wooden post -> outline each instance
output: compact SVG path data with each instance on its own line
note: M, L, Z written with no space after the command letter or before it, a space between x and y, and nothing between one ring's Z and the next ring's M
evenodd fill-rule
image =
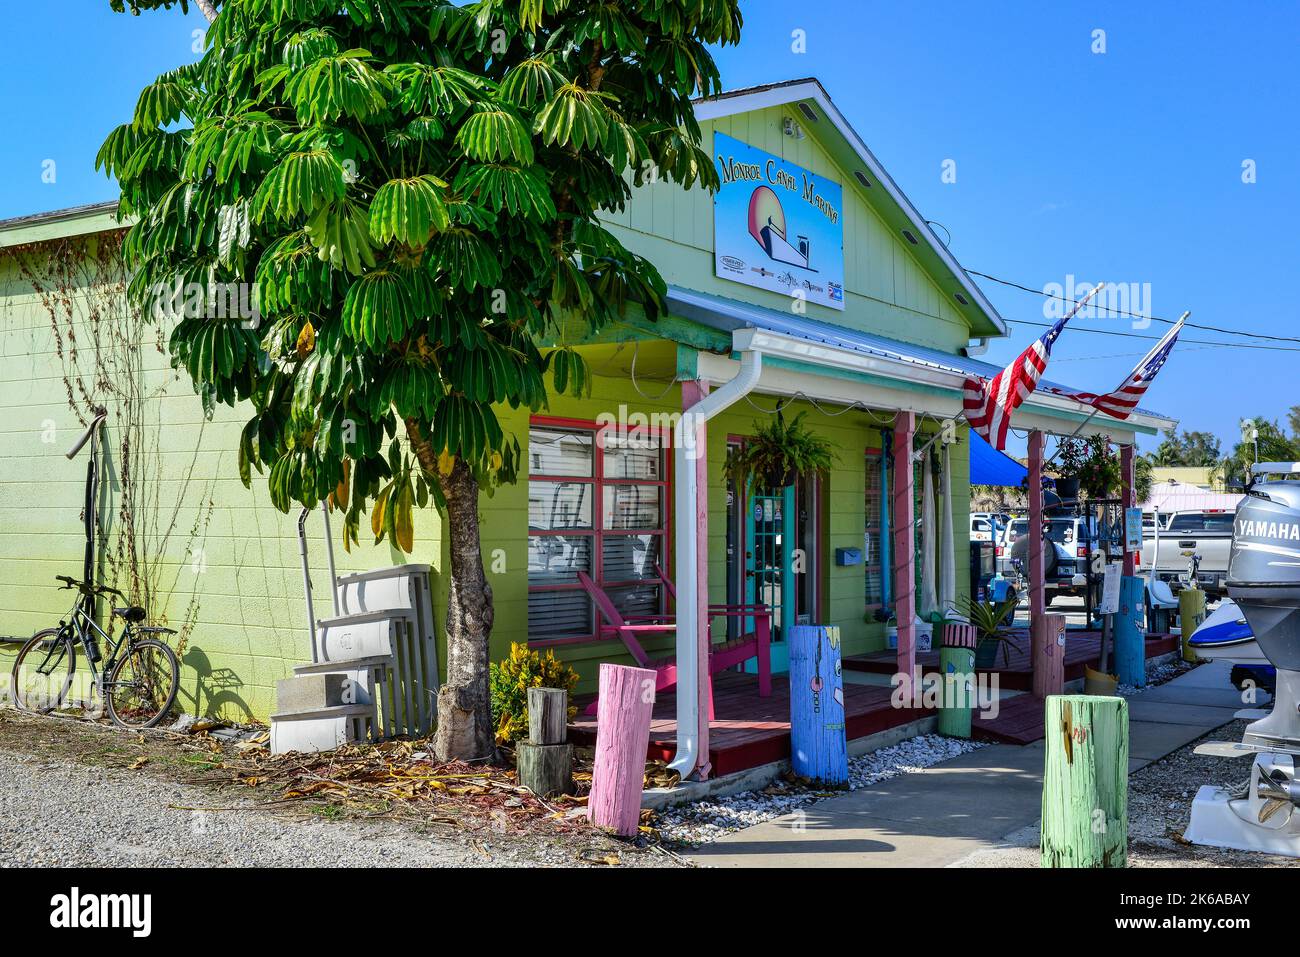
M1134 576L1124 576L1121 582L1119 611L1115 614L1113 627L1115 671L1120 683L1142 688L1146 684L1145 661L1145 636L1143 624L1145 604L1145 587L1142 579Z
M1028 518L1027 527L1028 543L1026 553L1028 564L1029 629L1031 648L1045 640L1043 616L1046 608L1044 546L1042 531L1043 527L1044 500L1042 482L1042 473L1044 446L1044 436L1041 431L1035 430L1030 432L1028 439ZM1035 657L1031 654L1031 674L1035 664Z
M1043 540L1042 536L1044 503L1042 487L1042 470L1044 446L1044 437L1042 432L1035 430L1028 436L1028 531L1029 541L1027 546L1029 603L1031 623L1041 617L1045 610L1045 566L1043 558Z
M592 787L588 802L589 817L594 824L626 837L634 836L638 829L652 709L654 704L656 671L602 662L599 671L598 727Z
M542 798L573 792L572 769L572 745L566 743L568 698L563 689L529 688L528 692L529 740L518 742L516 753L517 771L520 784Z
M949 624L943 627L939 656L943 696L937 720L938 733L948 736L968 739L971 735L975 674L974 661L975 649L978 642L978 631L973 625Z
M528 688L529 740L537 744L554 744L563 743L566 739L568 696L564 689L543 688Z
M1179 602L1180 639L1182 661L1193 662L1198 660L1197 652L1187 643L1193 634L1206 618L1206 593L1195 587L1181 589L1178 596Z
M712 685L709 662L709 547L708 507L707 428L705 422L699 421L695 435L696 503L695 507L696 537L696 594L692 596L679 595L678 601L695 600L698 606L697 621L697 701L697 759L694 776L700 780L708 779L711 768L709 757L709 725L713 708ZM702 380L688 380L682 382L681 393L684 412L708 396L708 383Z
M1122 698L1080 695L1048 696L1045 707L1046 734L1041 833L1041 863L1043 867L1126 867L1127 858L1127 783L1129 758L1127 702Z
M1039 626L1031 631L1032 653L1032 687L1034 696L1041 698L1062 694L1064 689L1064 661L1066 646L1066 617L1061 614L1045 614L1039 617Z
M1124 510L1136 506L1134 444L1129 444L1121 447L1121 493L1122 503ZM1126 549L1124 553L1122 574L1126 576L1135 575L1137 555Z
M915 674L915 556L914 473L912 461L912 450L915 427L915 413L899 411L895 415L893 438L892 505L892 574L895 594L894 613L897 620L897 672L911 681Z
M792 767L795 774L824 784L843 785L848 783L848 762L839 628L835 626L795 625L790 628L788 640L791 724Z

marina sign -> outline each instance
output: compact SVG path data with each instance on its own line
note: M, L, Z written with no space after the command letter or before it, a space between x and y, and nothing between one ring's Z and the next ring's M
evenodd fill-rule
M781 158L718 132L714 136L715 161L721 185L715 196L715 273L718 277L803 299L839 310L844 310L843 187Z

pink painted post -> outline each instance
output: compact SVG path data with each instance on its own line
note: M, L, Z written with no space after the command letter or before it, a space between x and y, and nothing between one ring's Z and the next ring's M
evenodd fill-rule
M592 785L588 803L588 814L592 823L626 837L635 836L639 825L641 799L655 690L656 671L602 662L599 671L599 689L596 743Z
M1121 488L1122 504L1125 509L1136 507L1134 444L1121 446ZM1122 573L1125 577L1135 575L1137 554L1126 551L1124 555Z
M1044 445L1044 436L1041 431L1035 430L1030 432L1028 440L1028 540L1027 550L1029 579L1030 637L1031 647L1036 647L1042 638L1043 618L1046 606L1045 591L1045 566L1043 556L1043 509L1042 472ZM1031 654L1031 668L1035 667L1034 660Z
M1064 692L1064 666L1066 627L1066 617L1060 614L1045 614L1040 617L1041 625L1031 630L1032 652L1032 686L1034 697L1043 698L1049 695L1058 695Z
M912 460L915 413L899 411L895 415L893 436L892 499L892 571L894 590L894 610L898 628L897 653L897 672L911 679L915 670L915 587L914 484Z
M696 594L698 631L697 646L698 701L697 760L695 775L700 780L707 779L711 766L709 759L709 724L713 716L712 680L709 660L710 640L709 591L708 573L710 544L708 522L707 425L700 421L695 437L696 501L695 505L696 539ZM708 383L701 380L687 380L682 383L682 403L684 411L704 399L709 392Z

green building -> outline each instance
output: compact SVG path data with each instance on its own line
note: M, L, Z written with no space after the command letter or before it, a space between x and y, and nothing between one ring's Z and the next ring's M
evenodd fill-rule
M960 418L964 378L997 370L976 357L1007 329L1001 317L877 161L815 79L742 90L698 103L697 115L725 182L718 195L659 182L644 186L612 226L627 247L652 259L669 284L670 315L654 323L633 317L579 346L597 376L589 398L556 397L542 416L503 409L502 420L527 450L528 475L482 502L483 553L496 603L492 656L502 658L513 641L553 648L580 671L583 690L593 690L598 661L631 661L623 644L609 636L576 573L582 569L626 616L672 612L667 583L683 579L677 544L698 527L708 597L715 603L766 602L774 611L773 667L782 671L782 627L798 621L839 625L845 657L885 649L889 612L902 606L919 557L911 536L880 534L895 517L890 494L920 494L906 450L947 448L955 534L951 544L958 600L966 592L969 435ZM245 490L235 467L242 412L207 408L166 356L166 331L128 308L118 253L121 227L110 204L0 222L0 633L24 635L51 624L71 605L53 578L80 570L84 463L63 457L95 404L107 406L101 574L183 633L182 709L264 720L273 707L274 684L309 654L296 517L275 511L261 479ZM778 408L833 440L836 467L770 497L728 487L722 468L729 446L743 441ZM670 437L686 400L726 388L743 370L746 353L762 371L707 423L697 509L674 503L681 479ZM407 557L387 546L337 549L340 573L412 561L433 566L436 613L444 610L446 547L436 512L417 515L415 553ZM1092 410L1040 389L1016 414L1016 428L1072 434ZM1167 419L1140 413L1121 423L1099 416L1083 428L1124 443L1168 425ZM313 577L326 581L319 516L309 524ZM711 640L724 641L723 628L744 630L741 621L717 619ZM671 653L671 634L647 645L653 653ZM318 614L328 614L328 589L317 588Z

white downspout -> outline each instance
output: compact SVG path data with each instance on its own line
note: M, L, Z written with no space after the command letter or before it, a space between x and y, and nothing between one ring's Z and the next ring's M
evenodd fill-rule
M674 446L675 514L675 574L678 599L676 611L677 715L677 751L670 766L685 778L695 771L699 755L699 644L702 634L697 595L697 489L696 458L706 453L698 441L700 426L751 391L758 383L762 367L761 354L752 349L753 330L740 330L733 334L733 349L740 353L740 370L734 378L683 413L676 430Z

